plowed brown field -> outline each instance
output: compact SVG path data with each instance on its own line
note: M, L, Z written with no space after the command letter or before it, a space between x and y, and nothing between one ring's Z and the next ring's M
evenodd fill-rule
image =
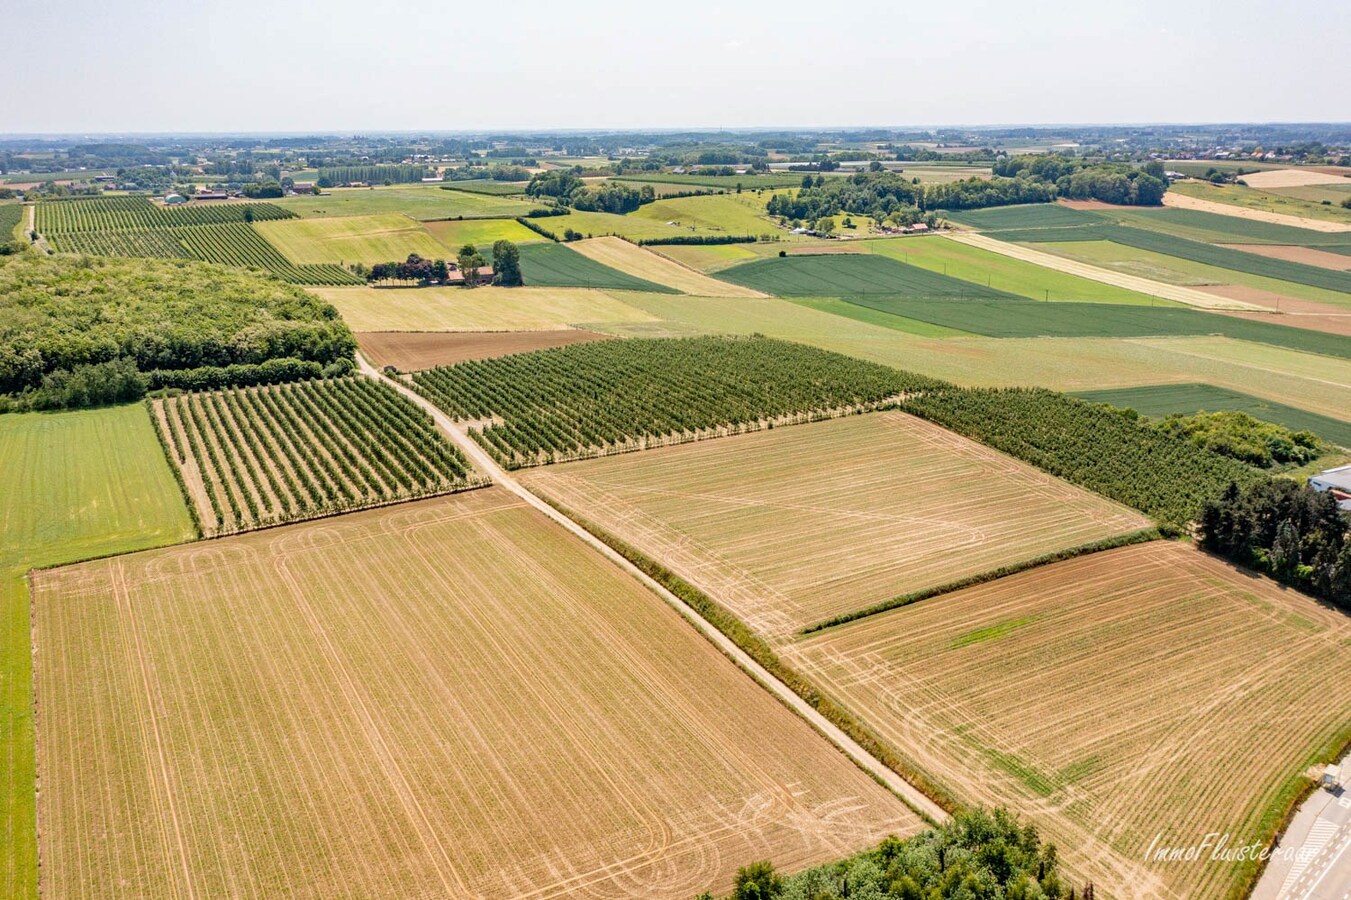
M905 593L1147 526L1145 517L932 424L901 413L877 413L608 458L546 467L521 473L521 481L646 552L712 595L763 636L778 641L807 625Z
M515 497L493 489L38 573L34 577L42 874L46 896L534 897L689 898L704 889L727 891L737 867L761 857L791 870L860 850L889 833L915 833L919 819L706 642L662 601Z
M610 337L594 332L577 329L562 330L483 332L365 332L356 335L361 350L372 363L381 367L393 364L401 373L471 360L482 359L567 345Z
M1094 879L1101 895L1123 898L1220 898L1244 880L1245 865L1202 856L1198 862L1146 863L1146 851L1158 835L1161 847L1192 846L1211 833L1232 835L1233 846L1269 839L1275 820L1265 817L1290 779L1300 774L1351 718L1351 620L1267 579L1248 575L1180 543L1156 542L1103 552L1044 567L828 630L785 651L790 663L968 802L1005 805L1031 817L1077 875Z

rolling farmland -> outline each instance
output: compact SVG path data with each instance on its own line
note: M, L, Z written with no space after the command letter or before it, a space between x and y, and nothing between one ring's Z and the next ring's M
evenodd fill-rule
M878 413L624 456L544 468L523 474L525 483L659 560L713 597L759 634L777 643L789 640L798 629L916 590L1147 527L1143 516L923 421L901 413Z
M718 278L778 296L812 296L845 297L876 295L902 295L913 297L1023 299L1005 291L943 275L884 256L861 254L823 254L764 259L720 271Z
M294 214L272 203L220 203L216 205L189 204L178 208L156 205L144 196L106 196L40 202L36 208L36 228L42 235L86 232L151 231L197 225L241 224L247 222L246 213L258 222L290 218Z
M1197 181L1185 181L1173 186L1169 193L1261 214L1276 214L1281 216L1301 218L1334 225L1341 231L1351 230L1351 211L1335 205L1326 205L1240 185L1214 185Z
M362 352L370 362L379 367L390 365L403 372L456 364L464 361L490 358L563 346L595 340L608 339L608 335L577 329L555 329L535 331L468 332L367 332L358 334L358 342Z
M461 453L443 439L428 416L389 387L360 377L184 395L155 402L155 420L170 459L178 468L205 535L211 536L384 503L448 492L481 483Z
M550 287L572 287L657 292L679 292L674 288L632 275L599 262L562 244L554 243L529 244L520 248L522 274L527 285Z
M764 295L758 291L710 277L647 249L615 237L602 237L571 243L569 248L596 262L634 277L657 283L680 292L694 295L714 297L758 297Z
M512 219L466 219L427 222L423 225L439 246L437 254L452 259L465 244L474 244L490 261L492 244L499 240L507 240L520 244L538 242L546 239Z
M143 405L131 405L93 410L52 413L6 414L0 417L0 471L5 472L6 486L0 493L0 516L4 539L0 543L0 836L0 897L36 898L38 882L30 599L25 577L29 569L184 541L194 537L192 524L167 462L157 446L154 429Z
M603 341L428 370L414 375L416 388L454 419L489 423L470 432L506 468L618 453L839 415L883 403L904 392L938 388L941 382L800 345L764 338L704 338Z
M318 195L305 195L285 198L276 202L291 213L305 218L318 217L343 217L388 214L403 214L420 221L460 218L507 218L525 215L540 204L523 200L462 191L443 190L440 184L363 188L335 188Z
M602 291L579 288L522 287L518 288L482 287L467 290L459 287L434 287L409 291L366 287L319 289L315 292L336 308L353 331L521 331L565 329L578 325L609 323L638 325L655 322L656 317Z
M1351 625L1345 616L1177 543L1157 542L1098 553L1026 572L825 631L784 651L791 664L970 802L1001 803L1034 817L1043 835L1057 843L1067 864L1113 897L1223 899L1253 874L1251 864L1210 861L1149 865L1142 859L1157 834L1163 846L1191 846L1208 832L1231 833L1233 845L1266 842L1301 783L1299 772L1345 739L1351 695L1328 691L1327 685L1351 677Z
M287 220L263 223L256 230L294 264L335 264L360 262L369 265L381 262L402 261L413 252L428 259L445 256L445 249L418 222L401 215L386 215Z
M744 674L645 589L509 494L488 490L47 572L36 579L36 654L43 740L41 804L44 884L53 897L100 893L109 883L140 896L317 893L334 897L392 896L689 897L702 890L728 891L735 870L753 856L792 870L861 850L889 833L914 834L919 819Z

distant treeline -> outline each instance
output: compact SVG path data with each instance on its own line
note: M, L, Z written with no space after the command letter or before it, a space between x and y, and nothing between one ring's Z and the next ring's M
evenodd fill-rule
M434 174L427 167L412 165L377 165L373 166L348 166L319 168L316 183L319 188L329 188L355 182L374 184L418 183L425 177L429 177Z
M655 190L649 185L635 188L625 184L609 181L595 185L589 185L583 181L578 170L560 170L539 173L532 177L525 189L527 196L550 199L557 203L582 211L596 211L619 214L631 212L656 199Z
M1058 196L1074 199L1094 199L1113 204L1155 206L1160 204L1168 187L1163 164L1152 160L1139 168L1128 163L1091 162L1083 159L1054 155L1021 155L1001 158L994 165L992 170L996 176L1025 179L1055 186Z

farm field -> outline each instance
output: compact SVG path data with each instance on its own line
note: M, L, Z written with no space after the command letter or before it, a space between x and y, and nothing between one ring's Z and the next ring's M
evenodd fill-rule
M391 365L403 372L448 365L468 360L482 359L567 345L594 340L606 339L608 335L577 329L555 329L539 331L461 332L369 332L357 334L358 343L365 357L378 367Z
M1287 187L1273 190L1273 192L1299 200L1320 204L1325 200L1334 205L1338 205L1351 194L1351 179L1343 178L1337 183L1327 183L1318 185Z
M795 245L780 246L780 242L751 244L703 245L660 245L649 249L684 265L707 274L745 262L777 254L779 249L792 250Z
M1336 205L1325 206L1320 203L1312 202L1240 185L1216 185L1195 181L1183 181L1173 185L1168 193L1252 210L1262 213L1271 213L1338 224L1344 230L1351 229L1351 212Z
M678 293L677 289L639 277L601 263L590 256L576 251L566 244L547 242L520 247L522 277L527 285L551 287L598 288L605 289Z
M36 204L36 228L43 236L84 232L153 231L190 226L234 224L248 223L246 215L258 222L290 218L294 214L275 204L267 202L203 205L191 204L176 208L157 205L144 196L114 196L47 201Z
M489 179L469 179L456 181L447 181L440 185L444 189L499 196L523 195L526 182L506 182Z
M1248 187L1260 190L1275 190L1293 187L1328 184L1344 185L1350 183L1344 175L1334 174L1316 169L1304 168L1297 169L1287 168L1260 171L1243 175L1242 179Z
M22 229L26 221L27 211L25 207L18 203L0 203L0 242L23 239Z
M454 420L490 423L468 431L499 463L508 469L618 453L848 414L890 401L902 393L943 387L936 380L809 347L755 335L750 337L702 337L591 342L547 351L465 363L416 373L415 388Z
M177 466L204 535L211 536L467 488L482 482L459 451L442 436L428 415L389 386L361 377L187 394L154 402L154 419L171 462Z
M757 291L710 277L647 249L615 237L601 237L571 243L568 248L596 262L634 277L657 283L683 293L704 296L757 297L765 295Z
M1127 246L1110 240L1072 240L1061 242L1037 242L1034 249L1108 269L1167 283L1186 286L1239 285L1282 296L1351 308L1351 296L1342 292L1229 269L1151 250Z
M0 471L5 472L6 486L0 493L0 522L4 522L4 539L0 544L0 833L0 897L37 898L38 863L35 812L35 774L30 599L24 576L31 568L190 540L194 530L144 406L135 404L94 410L53 413L11 413L0 416Z
M768 198L747 193L742 195L729 194L663 199L642 206L628 215L665 223L674 222L677 226L696 229L706 233L721 233L741 235L760 235L783 234L784 230L772 223L767 217L765 208Z
M658 598L509 494L495 488L177 549L64 568L37 578L44 881L53 897L97 893L110 882L138 895L226 895L248 885L279 894L318 892L337 897L490 896L690 897L705 888L725 892L746 858L767 858L789 870L856 852L890 833L915 833L919 819L734 666Z
M867 251L948 276L1036 300L1113 303L1132 305L1175 305L1171 302L1124 288L1095 281L996 253L976 246L934 236L929 237L870 240L861 244Z
M1295 246L1264 244L1228 244L1229 248L1266 257L1309 265L1313 265L1344 272L1351 271L1351 253L1343 253L1306 246Z
M620 323L592 326L612 334L668 335L709 333L760 334L790 340L921 373L964 386L1040 385L1067 391L1174 382L1207 382L1334 417L1343 416L1351 403L1351 363L1329 357L1217 337L1132 338L1014 338L952 337L941 340L846 317L777 298L740 300L732 305L723 299L660 295L626 295L626 301L652 318L638 325ZM898 323L915 321L892 316Z
M1127 225L1178 236L1187 239L1219 244L1261 244L1311 247L1318 246L1351 247L1351 233L1332 233L1193 209L1166 206L1152 209L1117 207L1100 213Z
M435 287L411 289L354 288L320 288L313 291L338 309L342 317L354 331L524 331L571 328L575 325L606 323L640 324L657 321L653 316L599 290L573 288L524 287L516 288L482 287L467 289L456 287Z
M1075 208L1059 203L1030 204L945 212L943 216L953 222L983 231L996 231L1019 229L1072 227L1105 223L1110 220L1095 211Z
M452 259L465 244L474 244L486 258L491 258L491 247L497 240L507 240L520 244L544 241L546 239L511 219L499 219L473 220L460 220L434 221L425 223L424 227L438 245L436 255Z
M751 174L722 176L712 175L661 173L653 174L632 174L614 177L612 180L623 182L682 185L688 188L697 188L701 187L731 191L735 191L738 184L745 190L751 191L759 189L792 188L801 185L802 175L793 173L755 175Z
M306 195L284 198L275 202L292 213L302 217L345 217L394 213L407 215L418 220L447 219L461 217L509 217L522 216L539 205L533 202L453 190L443 190L440 184L361 188L335 188L318 195Z
M437 258L445 256L444 248L417 222L402 215L386 215L301 219L262 223L256 226L259 233L293 263L302 264L324 263L347 264L359 262L369 265L381 262L400 261L415 253L426 258Z
M778 296L828 296L848 298L870 296L892 296L959 298L1022 299L1008 292L937 273L884 256L868 254L819 254L758 260L721 271L718 278Z
M1309 430L1326 441L1344 447L1351 448L1351 422L1320 415L1239 392L1219 388L1206 384L1179 384L1175 385L1158 385L1080 392L1076 395L1092 402L1104 403L1121 408L1132 408L1143 415L1152 417L1233 410L1246 413L1260 420L1281 425L1294 431Z
M710 595L763 637L779 644L801 628L902 594L1149 526L1143 516L914 417L895 412L870 414L622 456L537 469L523 474L524 483L656 558Z
M1328 678L1351 678L1351 622L1301 594L1253 577L1179 543L1155 542L1098 553L1025 572L825 631L782 651L792 665L969 802L1000 804L1034 817L1042 834L1057 844L1067 865L1091 879L1104 895L1135 898L1225 898L1253 872L1249 865L1218 861L1150 865L1142 859L1156 835L1160 846L1190 846L1208 832L1232 833L1232 846L1269 842L1278 817L1300 787L1299 773L1345 739L1351 695L1328 695Z

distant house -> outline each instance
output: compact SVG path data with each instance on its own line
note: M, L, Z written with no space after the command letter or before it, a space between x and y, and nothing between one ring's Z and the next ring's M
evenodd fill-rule
M455 263L448 263L448 271L445 283L449 285L462 285L466 283L465 274ZM478 285L490 283L494 277L494 271L491 265L484 265L477 268L477 276L472 283Z
M193 197L194 200L225 200L229 197L228 193L221 191L199 191Z
M1341 509L1351 511L1351 464L1327 470L1309 478L1308 483L1311 489L1318 492L1331 492L1338 501L1338 505Z
M188 201L186 197L182 195L174 193L170 193L164 197L164 204L170 206L176 206L186 204Z
M293 193L300 194L312 194L317 193L316 182L294 182L292 188Z
M926 233L930 230L928 224L921 222L915 223L903 229L904 233L912 234L919 233Z

